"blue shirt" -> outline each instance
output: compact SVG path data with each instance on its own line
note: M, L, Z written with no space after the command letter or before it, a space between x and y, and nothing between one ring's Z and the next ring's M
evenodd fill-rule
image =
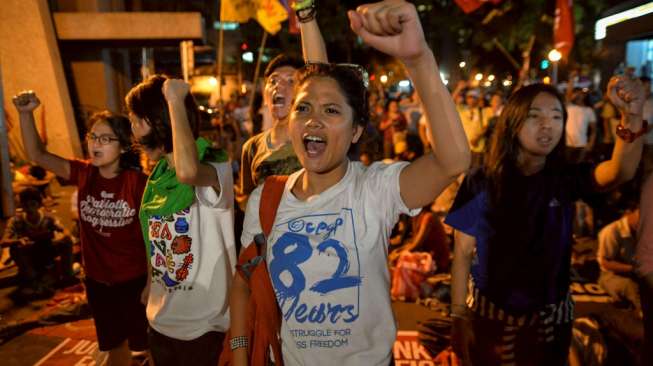
M564 299L568 290L572 240L573 202L580 198L594 193L596 186L593 179L593 168L589 165L570 165L555 169L547 167L539 173L529 176L514 174L508 179L500 198L493 201L488 182L482 170L473 172L465 178L445 222L454 228L476 239L476 253L472 264L471 273L475 285L483 295L506 310L516 313L525 313L539 310L543 305L556 303Z

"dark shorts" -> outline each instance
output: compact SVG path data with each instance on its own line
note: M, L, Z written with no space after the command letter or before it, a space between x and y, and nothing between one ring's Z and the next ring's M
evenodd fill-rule
M132 351L143 351L148 349L148 339L147 335L148 323L146 316L145 306L139 301L147 280L147 275L115 285L108 285L97 282L89 278L85 280L87 299L93 315L100 351L108 351L117 347L127 339L129 347Z
M218 364L219 357L221 353L225 334L214 331L209 332L195 339L186 341L172 338L158 332L150 327L149 331L151 355L156 366L214 366Z

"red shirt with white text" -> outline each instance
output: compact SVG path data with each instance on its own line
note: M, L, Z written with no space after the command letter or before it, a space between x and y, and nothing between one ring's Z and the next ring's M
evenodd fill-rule
M124 282L146 274L147 270L146 252L138 216L142 196L148 177L140 171L125 169L116 177L108 179L101 176L98 169L88 162L71 160L70 183L78 186L78 205L80 224L80 236L82 247L82 254L86 275L93 280L108 284Z

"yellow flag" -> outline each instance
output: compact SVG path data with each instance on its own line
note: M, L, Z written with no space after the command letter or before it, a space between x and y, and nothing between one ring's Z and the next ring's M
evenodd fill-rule
M287 19L288 15L286 9L280 4L278 0L221 0L221 13L220 18L222 22L234 22L245 23L251 18L255 18L268 33L275 34L281 29L281 23Z
M251 18L255 16L257 7L258 0L221 0L221 4L220 20L223 22L232 22L245 23Z
M280 4L278 0L258 0L258 5L256 13L256 19L267 32L271 34L276 34L281 28L281 23L287 19L288 15L285 7Z

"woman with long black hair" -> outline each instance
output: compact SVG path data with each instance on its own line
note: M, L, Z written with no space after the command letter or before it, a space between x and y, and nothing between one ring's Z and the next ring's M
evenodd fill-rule
M484 365L561 365L566 363L573 315L573 305L569 292L569 277L572 237L573 202L596 192L612 188L634 176L642 152L642 118L643 90L639 82L625 77L614 77L608 85L608 93L623 115L619 132L621 138L615 145L611 159L594 166L587 164L569 164L564 161L564 128L567 115L563 99L553 87L541 83L523 87L511 96L496 126L484 167L470 173L463 183L446 222L455 229L455 247L452 274L452 316L454 320L452 338L454 350L467 364ZM471 271L471 283L467 282Z

